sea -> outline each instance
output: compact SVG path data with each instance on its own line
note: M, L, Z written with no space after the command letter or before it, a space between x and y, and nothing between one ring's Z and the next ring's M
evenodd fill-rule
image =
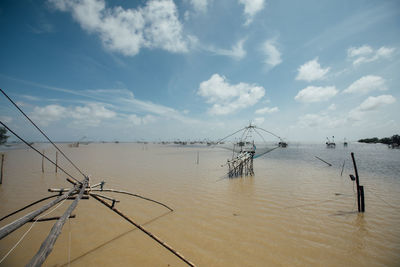
M284 148L278 148L254 159L254 176L228 178L226 162L233 156L229 146L183 145L143 143L92 143L75 147L59 144L63 151L85 175L90 175L91 185L104 181L104 188L127 191L163 203L172 208L172 212L161 205L144 199L119 193L94 192L116 199L115 207L132 220L156 236L197 266L400 266L400 151L381 144L363 144L349 142L347 147L338 143L335 149L329 149L322 143L293 143ZM73 213L77 217L68 219L55 246L43 266L187 266L184 262L133 225L95 199L91 197L87 200L81 200ZM56 193L47 192L49 188L70 188L71 184L66 181L67 175L45 160L42 173L42 157L31 149L22 146L17 149L4 150L3 182L0 186L0 218L34 201ZM33 257L48 234L55 221L26 224L0 241L0 266L24 266ZM356 175L351 155L353 151L358 170L360 185L364 186L365 212L358 212L356 185L349 175ZM66 172L80 181L83 175L58 153L59 166ZM72 201L67 200L43 213L42 218L61 216ZM48 144L34 144L36 148L55 162L56 150ZM38 204L0 222L0 228L42 205ZM274 144L264 147L257 145L258 150L273 148Z

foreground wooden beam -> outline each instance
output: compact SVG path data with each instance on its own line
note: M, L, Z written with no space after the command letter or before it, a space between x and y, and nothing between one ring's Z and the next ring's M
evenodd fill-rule
M79 192L78 196L68 208L62 216L53 226L49 234L45 240L41 245L40 249L36 254L26 266L40 266L43 264L47 257L51 252L58 237L61 233L62 228L66 221L71 215L72 211L77 207L78 202L82 197L85 190L89 182L89 178L85 176L85 178Z
M78 186L74 186L76 187L70 189L67 193L60 196L56 199L36 210L31 212L15 221L5 226L0 229L0 239L4 238L6 236L36 217L50 208L60 202L69 197L73 192L79 188Z

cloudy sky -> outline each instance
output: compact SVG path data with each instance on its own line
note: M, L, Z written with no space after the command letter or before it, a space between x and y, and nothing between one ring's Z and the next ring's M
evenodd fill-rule
M135 1L75 0L21 1L4 0L0 2L0 87L55 140L76 140L86 135L91 140L121 141L221 138L251 122L291 141L324 142L326 137L334 135L337 140L355 140L365 137L384 137L400 133L400 1L340 0L336 1L234 0L140 0ZM29 140L34 140L39 137L2 95L0 101L0 120Z

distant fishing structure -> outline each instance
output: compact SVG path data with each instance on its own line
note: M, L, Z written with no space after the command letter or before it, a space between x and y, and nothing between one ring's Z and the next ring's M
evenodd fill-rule
M336 143L334 141L334 136L332 136L332 140L330 140L327 136L327 139L326 144L327 148L334 148L336 147Z
M216 144L221 144L225 140L230 137L237 134L242 133L240 138L238 142L234 142L232 150L233 151L232 158L227 160L226 164L220 166L228 166L228 171L227 175L229 178L243 176L254 176L253 161L254 159L263 155L270 152L279 147L286 147L287 143L283 141L283 139L277 135L273 133L262 128L253 125L250 121L249 125L223 138L216 142ZM265 144L266 142L263 136L260 131L267 133L279 139L280 140L277 146L272 148L263 149L258 149L262 151L257 153L257 147L254 140L254 135L258 135Z
M58 238L67 219L77 217L71 213L77 206L80 199L88 199L91 197L110 209L124 219L136 227L164 247L189 266L196 266L174 249L158 237L147 230L128 216L115 207L119 200L100 194L103 192L110 192L128 195L146 200L163 206L169 210L169 212L173 212L173 209L162 203L127 191L104 188L105 181L94 184L90 184L90 176L86 174L45 134L22 110L1 88L0 91L22 114L53 146L84 178L79 180L70 174L47 156L41 152L1 121L0 124L16 137L55 166L58 169L68 176L66 180L71 184L71 188L65 189L48 189L49 192L56 192L57 194L40 199L21 208L7 215L0 218L1 221L26 209L51 198L55 199L39 208L0 228L0 240L4 238L27 223L32 222L31 228L29 228L17 243L9 250L7 254L0 259L0 264L11 253L30 230L35 223L44 221L57 220L50 231L48 235L41 245L38 251L26 266L42 266L48 256L51 252ZM72 204L69 206L61 217L53 217L43 218L63 204L67 200L73 200ZM50 212L44 213L51 208Z

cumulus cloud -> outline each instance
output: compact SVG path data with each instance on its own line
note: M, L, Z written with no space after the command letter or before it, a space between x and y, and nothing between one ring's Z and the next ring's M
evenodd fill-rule
M318 127L327 128L334 128L345 125L347 119L343 118L332 117L326 114L305 114L307 115L300 116L298 120L298 125L303 128L310 128L308 127L314 128Z
M363 119L365 114L369 112L374 111L382 107L392 104L396 102L396 99L391 95L383 95L375 97L371 96L370 96L357 107L350 111L348 115L348 119L357 121Z
M254 16L263 9L265 4L265 0L239 0L239 3L244 5L244 13L246 17L246 20L245 24L246 26L250 24L253 20Z
M210 0L190 0L191 5L193 6L194 10L201 12L206 12L208 7L209 1Z
M351 84L351 85L342 92L347 93L355 93L364 94L368 93L372 91L382 91L387 90L386 86L385 85L385 81L382 77L378 76L370 75L366 75L368 76L364 76Z
M214 115L224 115L232 113L236 111L256 104L265 94L265 90L263 87L252 84L242 83L231 85L224 76L220 76L219 74L213 74L210 79L201 83L199 87L198 94L206 99L207 103L213 104L213 105L208 112Z
M270 108L271 107L264 107L266 108L262 108L255 111L256 114L269 114L274 113L279 111L279 108L278 107L274 107Z
M299 91L297 95L295 96L295 100L300 102L307 103L319 102L326 101L335 96L338 92L338 90L333 86L321 87L309 86Z
M375 50L371 47L367 45L363 45L359 47L350 47L347 51L348 58L353 61L353 65L357 66L363 63L371 62L386 58L390 58L396 49L388 47L383 46L376 50Z
M42 107L35 107L32 112L31 117L40 124L47 127L50 123L61 120L67 118L72 119L74 124L81 124L84 126L98 126L102 120L112 118L116 116L115 112L108 109L102 104L98 103L89 103L84 106L66 107L57 104L49 105Z
M134 9L125 9L119 6L114 8L107 8L104 0L49 0L57 10L67 12L71 12L74 19L80 24L82 28L89 32L98 34L105 47L128 56L133 56L137 54L142 47L151 48L158 48L175 53L188 51L188 46L191 38L185 38L183 35L183 27L178 18L177 8L172 0L153 0L147 1L145 6Z
M156 117L151 115L146 115L142 117L136 115L136 114L132 114L128 116L128 120L135 125L143 125L154 122L156 121Z
M243 47L246 40L247 39L241 39L234 45L233 45L231 49L225 49L215 48L211 46L205 48L205 50L209 51L215 54L225 56L231 57L234 59L238 60L243 59L246 55L246 51Z
M42 125L45 126L49 125L52 122L57 121L61 119L66 117L66 108L62 106L58 105L48 105L44 107L35 107L31 115L32 119Z
M326 74L328 73L330 69L329 67L325 68L322 68L319 63L318 58L314 58L316 59L307 62L302 65L298 68L298 74L296 78L296 80L304 80L310 82L316 80L320 80L324 79Z
M270 39L271 40L267 40L262 46L262 50L264 54L266 57L265 63L273 67L279 65L282 61L281 57L281 53L279 51L276 46L276 42L274 40Z
M332 111L336 110L336 105L335 104L331 104L327 109L330 111Z

